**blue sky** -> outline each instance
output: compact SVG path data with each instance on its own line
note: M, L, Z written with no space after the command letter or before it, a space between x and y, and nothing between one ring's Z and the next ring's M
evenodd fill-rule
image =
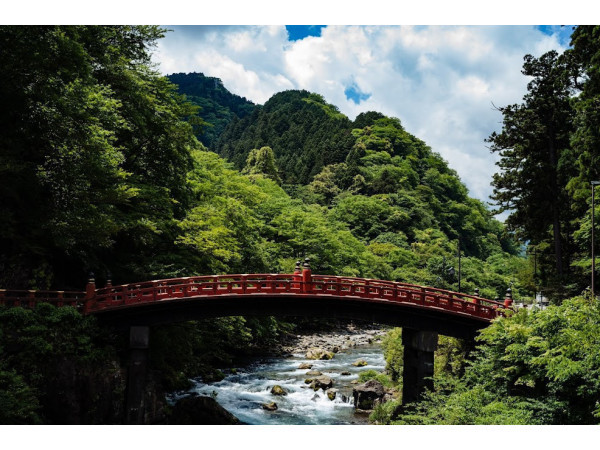
M377 111L400 119L407 131L422 139L445 159L467 185L472 196L487 202L492 191L490 184L498 157L490 153L484 140L493 132L500 130L502 116L494 107L521 102L529 79L521 74L524 54L539 56L549 50L565 51L572 27L523 25L517 26L348 26L340 25L318 26L251 25L237 26L168 26L172 30L158 45L153 58L162 73L197 72L220 78L230 91L261 104L277 92L290 89L304 89L318 93L352 119L363 111Z
M289 36L289 40L292 41L300 40L306 37L311 36L321 36L321 29L326 25L287 25L285 26Z

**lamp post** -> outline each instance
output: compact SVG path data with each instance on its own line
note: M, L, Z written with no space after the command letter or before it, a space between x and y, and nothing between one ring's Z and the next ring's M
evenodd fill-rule
M460 236L458 239L458 246L457 244L458 250L458 292L461 292L461 260L460 241Z
M592 197L591 227L591 256L592 260L591 275L591 289L592 299L596 298L595 297L595 240L594 236L595 220L595 186L600 185L600 181L591 181Z

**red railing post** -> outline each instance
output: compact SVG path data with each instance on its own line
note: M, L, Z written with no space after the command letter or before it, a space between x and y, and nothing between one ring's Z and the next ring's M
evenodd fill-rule
M504 306L505 308L509 308L511 307L513 302L512 295L512 290L510 287L507 289L506 296L506 297L504 301Z
M95 276L93 272L90 272L88 282L86 286L86 292L84 306L84 314L88 314L91 310L96 294Z
M312 292L312 277L310 265L310 258L306 257L303 265L302 276L303 287L302 290L303 293L308 293Z
M292 277L293 282L291 286L292 290L300 290L301 285L300 283L302 280L302 275L301 262L299 259L296 263L294 271Z

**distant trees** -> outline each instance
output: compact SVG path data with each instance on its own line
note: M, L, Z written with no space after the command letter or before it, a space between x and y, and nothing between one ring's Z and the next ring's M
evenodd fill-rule
M253 149L249 154L246 163L246 165L242 171L242 174L246 174L250 175L257 174L262 174L271 179L280 185L281 185L281 180L276 165L273 151L270 147L266 146L259 149Z
M245 98L229 92L223 85L220 79L212 77L208 77L201 73L176 73L168 76L169 80L176 85L179 93L185 96L186 100L199 107L199 111L191 119L200 120L195 128L195 134L198 140L211 150L228 123L250 114L258 106Z
M231 161L239 169L244 168L249 152L253 149L268 146L273 149L284 184L308 184L317 173L326 165L343 162L354 142L351 132L352 122L338 111L336 107L325 102L322 96L304 91L291 91L278 92L260 108L255 109L253 113L238 121L233 121L225 130L215 146L217 153Z

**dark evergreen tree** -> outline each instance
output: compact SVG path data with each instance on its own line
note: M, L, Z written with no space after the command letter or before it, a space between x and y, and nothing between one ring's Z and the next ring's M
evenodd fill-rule
M196 116L202 120L195 129L196 138L211 150L227 125L235 119L245 117L253 111L256 105L245 98L234 94L227 90L219 78L208 77L201 73L176 73L168 76L169 80L176 85L179 93L185 95L186 99L200 108Z
M569 243L572 216L566 186L574 173L570 145L570 134L574 129L574 113L570 103L572 90L568 74L568 60L551 51L538 58L526 55L522 73L533 78L528 85L528 90L523 103L498 108L503 115L503 129L499 134L494 133L487 139L491 144L491 151L500 154L499 166L502 171L494 175L493 183L494 191L492 198L498 206L500 212L509 211L508 226L517 232L519 236L535 245L547 242L551 243L550 253L554 256L556 274L560 279L568 270L572 249Z

